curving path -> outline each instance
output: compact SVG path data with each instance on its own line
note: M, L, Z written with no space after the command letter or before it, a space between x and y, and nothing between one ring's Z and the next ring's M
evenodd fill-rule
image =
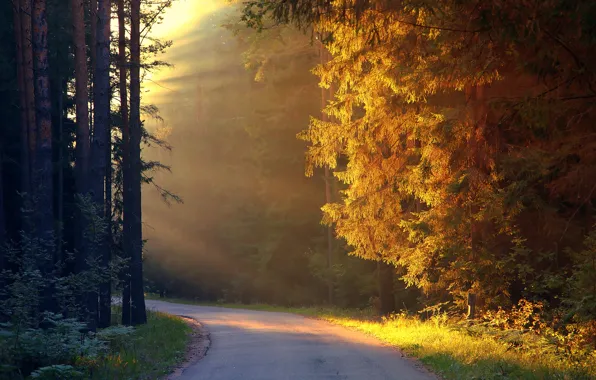
M210 333L211 345L205 358L185 370L179 379L208 380L251 380L334 379L375 380L385 379L408 380L427 380L436 378L423 369L416 367L412 361L402 357L398 351L382 344L376 340L361 333L321 321L291 314L188 305L148 300L147 307L172 314L189 316L198 320L206 326Z

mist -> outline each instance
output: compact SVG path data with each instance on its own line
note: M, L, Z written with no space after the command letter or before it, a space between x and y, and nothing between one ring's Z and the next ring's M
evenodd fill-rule
M146 100L159 108L162 120L147 120L148 129L165 138L172 151L155 146L144 149L144 158L159 161L172 169L153 173L155 181L160 187L181 197L183 204L164 201L161 191L146 185L143 207L146 270L149 283L160 289L180 295L208 300L226 299L232 301L290 303L319 303L326 297L326 227L320 224L322 213L320 208L325 202L325 185L321 172L309 179L304 175L306 144L295 136L308 127L310 117L319 115L321 100L317 77L310 71L319 61L319 51L308 35L285 27L264 37L237 25L238 14L232 6L224 6L202 15L175 38L173 46L163 58L174 66L150 79ZM371 286L362 286L350 298L367 298Z

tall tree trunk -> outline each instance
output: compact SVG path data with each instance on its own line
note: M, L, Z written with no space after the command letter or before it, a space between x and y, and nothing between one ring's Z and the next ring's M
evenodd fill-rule
M87 176L89 168L90 141L89 134L89 106L87 54L85 39L84 10L84 0L71 0L71 7L73 27L73 39L75 58L75 86L76 118L77 126L75 156L75 173L76 189L78 194L86 194L88 189ZM96 47L92 46L92 50Z
M129 150L129 116L128 101L127 78L126 47L125 5L123 0L118 0L118 4L119 46L118 56L119 58L119 83L120 103L121 127L123 150L122 162L123 180L123 201L125 210L129 203L129 186L130 180L128 177L130 173L129 166L130 159ZM130 296L130 261L124 268L122 274L123 287L122 302L122 324L126 325L130 325L131 321ZM123 250L125 258L130 259L130 252L128 243L123 243ZM125 237L130 236L126 232ZM127 224L123 225L126 229Z
M124 244L129 244L131 259L131 324L136 325L143 324L147 322L144 295L142 261L142 236L141 193L141 139L142 129L140 117L140 0L131 0L131 56L130 79L130 138L129 153L130 157L129 168L130 190L128 202L130 206L129 213L124 215L124 232L128 231L129 235Z
M383 261L379 261L378 264L379 294L380 306L380 313L385 315L392 313L395 309L395 300L393 288L394 283L393 280L395 268L391 265Z
M73 41L75 57L75 87L76 119L77 125L75 155L75 184L77 194L81 197L89 196L89 177L88 177L90 154L89 107L89 92L87 56L87 47L85 41L84 6L84 0L71 0L71 7L73 27ZM88 264L90 245L83 236L89 225L82 211L78 209L77 213L78 227L75 237L76 257L75 262L76 272L79 273L88 270ZM94 313L95 296L94 292L86 292L82 297L81 302L85 319L89 324L90 330L94 329L95 322L93 317ZM96 46L91 46L93 52Z
M57 256L57 262L62 264L63 258L63 242L64 220L64 157L64 104L63 106L64 98L64 94L62 91L62 79L60 80L61 88L59 95L58 107L59 109L59 127L58 164L58 203L57 207L58 211L57 213L58 217L57 238L56 236L57 246L56 250Z
M97 213L96 217L105 221L104 182L106 170L106 153L107 141L106 137L109 129L110 117L110 80L109 76L110 58L110 23L111 9L110 0L99 0L98 5L97 19L98 23L96 40L97 46L94 85L94 127L91 151L92 161L90 169L90 184L91 196ZM107 267L103 267L104 258L109 256L109 246L106 241L107 231L98 231L94 236L97 258L102 265L102 273L107 273ZM97 316L97 298L95 298L94 312Z
M97 60L97 52L96 48L97 44L97 36L98 14L98 5L97 0L90 0L90 41L89 46L91 47L90 52L91 74L91 81L89 85L91 87L91 99L94 96L94 92L93 88L94 84ZM93 127L94 105L94 100L90 99L88 110L89 112L89 122L90 129L91 135L93 131Z
M20 0L21 8L21 37L22 41L24 92L26 102L25 107L27 115L27 161L27 181L25 190L29 193L31 192L31 185L33 168L35 163L35 157L37 138L37 130L35 100L34 79L34 72L32 36L32 21L31 17L32 13L31 0ZM26 219L30 218L30 212L23 214ZM31 193L25 198L30 199ZM26 223L32 222L29 219ZM31 207L29 204L26 209Z
M105 271L108 271L111 259L112 245L112 160L111 127L109 123L106 133L106 151L105 194L105 211L106 231L105 238L106 246L103 253L101 264ZM110 326L111 322L111 278L107 278L100 286L100 294L99 327L105 328Z
M53 196L52 130L48 50L48 29L46 9L46 0L34 0L33 17L33 42L36 74L35 90L36 117L38 134L35 168L33 178L33 189L38 207L34 208L37 214L36 233L41 239L44 251L44 256L40 261L40 269L45 276L50 276L53 268L54 260ZM43 291L42 310L55 310L55 305L52 301L52 290L48 287Z
M30 176L28 142L28 129L27 106L27 100L25 82L25 69L23 55L22 7L21 6L21 0L13 0L14 29L16 50L17 77L19 94L20 120L21 156L20 164L21 170L21 193L28 193L30 186Z

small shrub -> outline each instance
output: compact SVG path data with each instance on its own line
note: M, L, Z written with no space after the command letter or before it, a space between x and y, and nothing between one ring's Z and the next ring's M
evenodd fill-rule
M69 365L53 365L51 366L43 367L33 372L30 377L37 380L75 380L79 379L82 380L86 378L85 374L74 367Z

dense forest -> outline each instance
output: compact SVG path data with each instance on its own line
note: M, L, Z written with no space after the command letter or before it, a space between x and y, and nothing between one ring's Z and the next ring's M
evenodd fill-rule
M149 144L167 146L143 127L143 119L156 116L157 109L141 100L141 82L144 75L165 65L158 57L172 43L154 39L149 35L152 25L160 22L171 1L49 0L13 0L0 3L0 117L2 124L0 139L1 155L0 210L0 325L2 336L15 341L0 343L0 377L20 378L75 351L94 348L90 341L76 335L78 329L94 332L115 322L127 325L146 324L142 262L141 186L154 183L150 173L160 168L160 163L142 160L141 148ZM122 295L122 321L113 320L112 295L116 292ZM65 330L76 334L69 347L60 336ZM46 342L47 353L40 353L40 342Z

